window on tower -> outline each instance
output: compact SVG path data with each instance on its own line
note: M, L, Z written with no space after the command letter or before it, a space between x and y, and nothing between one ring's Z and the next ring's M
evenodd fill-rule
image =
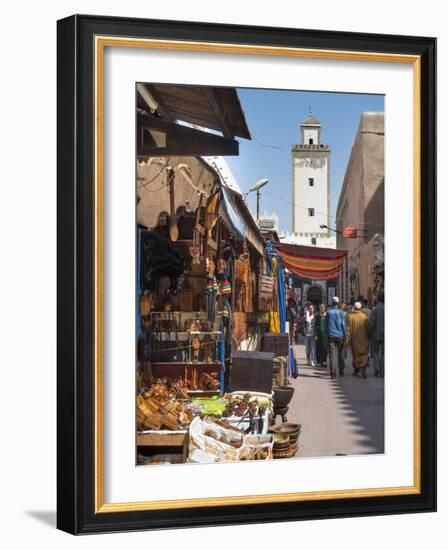
M314 208L308 208L308 214L310 217L314 216L315 211Z
M314 178L308 178L309 184L310 187L314 186Z
M317 243L316 237L312 237L311 239L311 243L312 245L316 245Z
M309 144L313 144L313 138L309 138Z

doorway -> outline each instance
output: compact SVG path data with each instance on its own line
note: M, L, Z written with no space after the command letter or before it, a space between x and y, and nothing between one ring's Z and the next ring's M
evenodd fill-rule
M319 286L311 286L308 291L307 296L307 301L311 303L317 308L319 304L323 303L323 295L322 288Z

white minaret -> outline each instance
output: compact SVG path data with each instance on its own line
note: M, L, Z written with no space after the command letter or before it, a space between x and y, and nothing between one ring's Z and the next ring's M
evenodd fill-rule
M329 247L335 247L335 238L326 228L322 229L320 225L331 226L329 217L330 207L330 147L320 143L321 123L311 115L310 108L310 116L301 123L301 143L292 146L292 231L297 237L293 240L299 244L304 244Z

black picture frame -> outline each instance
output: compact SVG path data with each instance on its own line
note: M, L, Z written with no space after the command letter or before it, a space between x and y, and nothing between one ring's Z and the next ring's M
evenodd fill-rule
M57 75L58 101L57 115L58 241L58 324L57 429L58 445L57 468L57 527L72 534L300 520L436 511L436 123L436 38L232 25L76 15L58 22L57 44L58 50ZM239 43L270 46L418 55L421 60L421 273L421 381L421 490L419 494L373 497L156 510L95 513L94 424L95 401L94 382L94 222L95 218L93 181L95 157L94 106L94 40L96 35L196 41L235 44Z

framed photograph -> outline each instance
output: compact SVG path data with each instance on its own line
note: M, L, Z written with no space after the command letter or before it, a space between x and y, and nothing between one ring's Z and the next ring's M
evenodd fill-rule
M58 528L75 534L435 511L436 505L436 231L435 116L436 40L431 38L74 15L58 23Z

